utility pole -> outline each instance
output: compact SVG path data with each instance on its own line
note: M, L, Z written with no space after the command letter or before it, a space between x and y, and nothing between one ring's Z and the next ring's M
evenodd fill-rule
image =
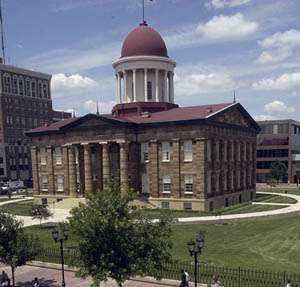
M1 33L1 38L2 54L2 59L4 65L5 63L5 51L4 34L3 18L2 7L2 0L0 0L0 17Z

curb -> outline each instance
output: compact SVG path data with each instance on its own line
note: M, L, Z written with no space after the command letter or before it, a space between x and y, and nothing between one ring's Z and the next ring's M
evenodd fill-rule
M145 277L142 277L139 276L135 277L130 279L130 280L143 283L149 283L166 286L179 286L181 281L168 279L157 280L154 278L149 276ZM32 261L28 263L25 265L43 268L58 270L61 270L61 265L59 264L45 262L37 261ZM76 272L76 268L65 265L65 271L74 272ZM197 286L202 287L207 287L207 285L205 284L200 284ZM193 282L190 282L191 286L193 286Z

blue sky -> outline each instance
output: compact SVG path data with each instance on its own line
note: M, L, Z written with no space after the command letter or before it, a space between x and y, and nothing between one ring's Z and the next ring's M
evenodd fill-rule
M236 90L237 98L256 119L292 118L300 120L299 110L300 106L300 23L299 18L300 0L155 0L151 2L146 0L146 19L151 26L161 33L166 42L169 54L177 63L175 79L175 99L178 104L188 106L232 101L234 89ZM127 34L141 22L141 0L3 0L7 63L53 74L52 87L52 95L55 108L69 110L74 106L79 115L96 111L95 103L99 100L101 113L109 111L114 103L114 73L111 62L119 57L122 43Z

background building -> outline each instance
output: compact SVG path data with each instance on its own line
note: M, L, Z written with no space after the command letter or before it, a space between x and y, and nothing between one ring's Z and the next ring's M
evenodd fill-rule
M0 110L0 179L7 179L14 180L18 179L26 181L30 181L32 177L31 168L30 145L29 139L24 134L25 131L36 127L51 124L56 117L56 113L52 108L52 103L50 85L51 75L19 68L10 65L0 64L0 74L1 79L0 94L1 103ZM67 118L72 114L60 112L61 118Z
M274 120L270 121L260 121L257 123L261 126L261 131L257 139L257 183L265 183L270 172L270 167L273 162L278 160L284 163L288 169L288 175L282 181L286 183L296 183L298 178L300 180L300 122L292 120Z
M256 136L260 128L243 107L238 103L228 103L187 107L180 107L174 103L174 71L176 64L168 55L166 46L161 36L144 22L127 36L123 44L121 58L113 63L116 74L116 95L118 102L109 115L87 115L80 118L72 118L32 130L27 133L33 142L31 150L35 200L40 203L59 203L61 207L76 203L89 192L102 192L110 178L119 178L123 192L128 186L140 192L152 205L163 208L210 210L250 200L255 197Z

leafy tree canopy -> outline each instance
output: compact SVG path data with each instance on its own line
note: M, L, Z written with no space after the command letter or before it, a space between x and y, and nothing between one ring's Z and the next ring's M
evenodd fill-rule
M142 276L150 273L157 278L163 269L164 264L170 261L171 257L170 252L171 244L169 239L171 232L170 220L166 217L154 222L140 212L140 210L134 206L135 193L131 191L121 194L120 187L116 182L112 182L106 190L88 195L86 205L82 204L71 211L72 216L70 220L71 229L76 236L80 239L79 243L80 259L73 264L80 268L79 275L83 277L91 276L94 282L92 286L99 286L100 282L112 277L121 287L123 282L133 276L139 275Z
M287 166L282 162L278 160L274 162L271 165L270 169L270 173L271 177L272 177L277 180L277 182L283 178L283 177L287 175L287 170L288 172Z
M39 243L37 237L29 236L24 232L23 227L23 223L11 215L0 211L0 262L10 266L12 271L13 278L13 286L15 286L14 277L14 272L17 267L24 265L28 261L32 260L37 255L39 248Z

